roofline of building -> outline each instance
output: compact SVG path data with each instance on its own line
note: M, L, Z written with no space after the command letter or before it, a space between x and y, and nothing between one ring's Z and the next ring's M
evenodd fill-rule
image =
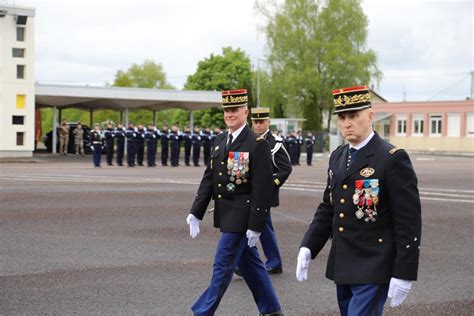
M22 15L32 17L36 16L35 15L36 9L32 7L24 6L2 4L1 4L0 5L0 10L4 10L7 11L7 15Z

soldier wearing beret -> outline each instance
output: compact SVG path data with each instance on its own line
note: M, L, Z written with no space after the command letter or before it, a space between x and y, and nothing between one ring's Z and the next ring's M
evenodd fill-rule
M288 178L291 173L292 169L290 158L283 144L283 139L276 135L272 134L269 128L270 124L270 112L268 107L260 107L258 108L253 108L251 113L252 129L255 133L266 140L269 144L272 159L273 181L271 185L272 192L271 207L277 207L279 204L279 190ZM267 260L265 265L269 274L273 274L282 273L282 261L274 229L272 223L270 214L267 218L264 228L260 237L263 251ZM237 269L235 272L240 276L241 272Z
M333 90L335 109L342 134L348 143L336 149L330 156L327 183L322 202L318 207L301 244L297 262L296 276L299 281L306 280L310 260L315 258L328 240L332 237L332 242L325 275L336 283L339 308L342 315L381 315L387 296L391 298L391 306L398 306L405 300L417 276L421 230L421 212L417 178L408 155L404 150L398 149L378 136L372 129L374 113L371 108L370 93L366 85L356 87Z
M229 131L218 135L212 148L210 157L187 221L190 228L190 234L194 239L199 233L199 224L206 212L210 200L214 198L214 226L220 229L221 235L216 251L211 284L191 307L195 315L214 315L219 303L231 281L234 269L238 266L244 279L252 293L260 313L264 315L282 315L279 302L264 264L261 260L255 247L269 215L271 197L272 165L269 144L250 130L246 123L248 112L248 101L247 90L237 90L222 92L224 119Z

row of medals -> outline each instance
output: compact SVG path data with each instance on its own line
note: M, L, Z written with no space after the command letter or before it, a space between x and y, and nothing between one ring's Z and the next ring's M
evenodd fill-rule
M375 223L377 214L377 204L379 200L378 196L379 194L379 179L367 179L365 180L356 180L356 187L355 192L353 196L353 202L357 207L358 210L354 213L358 219L364 218L365 222L371 221Z
M249 156L249 152L230 152L228 157L227 166L229 178L230 182L226 185L226 189L229 193L235 191L237 185L248 182L249 164L248 165Z

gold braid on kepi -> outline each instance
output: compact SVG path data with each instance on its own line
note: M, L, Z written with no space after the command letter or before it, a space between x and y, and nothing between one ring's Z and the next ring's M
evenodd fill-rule
M248 105L248 99L247 90L245 89L238 89L236 90L232 90L222 91L222 107L223 109L228 108L234 108Z
M252 108L251 111L251 119L254 120L261 120L270 119L270 111L268 107L259 107L257 108Z
M332 90L334 101L334 109L333 114L349 111L356 111L372 107L371 106L371 101L370 92L367 86L357 86L351 87Z

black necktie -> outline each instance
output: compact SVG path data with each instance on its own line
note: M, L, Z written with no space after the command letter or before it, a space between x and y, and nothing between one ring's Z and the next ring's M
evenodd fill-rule
M232 133L229 133L228 139L228 143L227 141L225 150L227 153L228 149L232 143L233 139L233 137Z
M351 164L355 159L356 153L357 155L357 149L353 148L350 148L347 160L347 165L346 170L348 170Z

